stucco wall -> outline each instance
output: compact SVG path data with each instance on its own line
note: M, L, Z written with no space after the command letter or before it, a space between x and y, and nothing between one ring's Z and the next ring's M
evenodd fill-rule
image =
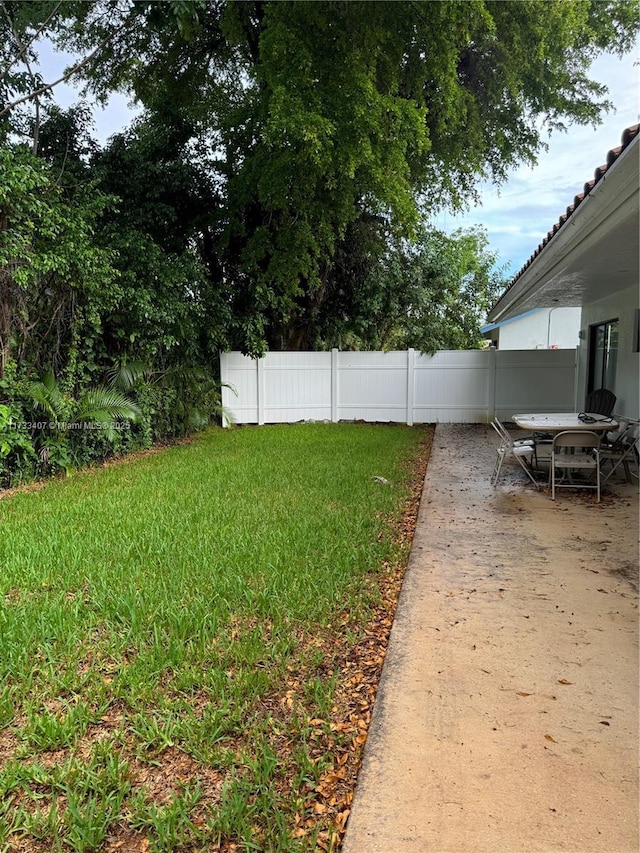
M618 397L615 412L634 418L640 418L640 357L638 352L633 352L634 341L635 313L640 304L640 290L637 283L624 291L616 293L596 302L587 304L583 307L581 327L585 335L580 341L578 352L579 365L577 387L578 393L577 406L583 406L587 388L589 327L595 324L617 319L619 323L619 345L617 359L616 379L614 391Z
M499 350L544 349L554 348L565 349L575 349L579 344L578 335L580 324L581 309L568 307L554 307L547 309L542 309L529 313L525 316L504 323L499 330Z

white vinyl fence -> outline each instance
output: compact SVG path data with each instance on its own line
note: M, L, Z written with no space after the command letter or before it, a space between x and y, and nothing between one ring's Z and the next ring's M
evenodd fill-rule
M439 352L432 356L420 354L414 350L389 352L271 352L257 361L237 352L221 353L221 380L231 387L223 387L222 402L234 422L244 424L288 423L307 420L336 422L344 420L387 421L408 423L487 423L494 415L505 421L515 413L567 411L576 411L577 350L515 350L503 351L492 349Z

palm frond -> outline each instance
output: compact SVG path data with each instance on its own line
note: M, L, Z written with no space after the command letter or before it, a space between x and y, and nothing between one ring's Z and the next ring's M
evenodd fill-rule
M127 391L134 387L139 381L147 378L151 371L150 366L141 361L135 360L133 361L124 361L116 365L108 371L106 375L109 388L116 389L122 391Z
M47 412L52 419L56 419L61 414L64 404L64 396L58 385L52 370L48 370L43 374L39 380L27 384L27 391L30 401L36 410L40 409Z
M96 387L85 392L79 401L76 416L76 421L112 422L116 420L125 420L136 422L141 418L141 412L137 405L125 395L119 391L112 388Z

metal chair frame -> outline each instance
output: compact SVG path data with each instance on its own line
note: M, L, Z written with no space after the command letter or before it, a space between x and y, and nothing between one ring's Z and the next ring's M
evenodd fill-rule
M600 456L599 452L601 437L596 431L568 430L556 434L553 441L550 464L549 481L551 488L551 498L555 501L555 491L559 488L588 488L597 490L597 499L600 503L601 485ZM577 483L571 481L571 471L586 470L595 472L597 482L593 485L582 482ZM567 471L567 479L559 482L555 472L559 469Z
M523 469L536 488L539 488L539 484L535 480L530 467L525 460L527 459L531 460L535 453L534 442L530 439L526 439L518 441L514 441L502 423L496 417L491 421L491 425L497 433L500 439L500 444L497 450L497 457L491 477L491 484L495 486L499 477L504 459L507 453L510 452Z
M607 482L622 465L627 481L632 483L634 475L638 479L638 465L640 454L640 423L636 421L627 423L610 444L601 443L600 452L601 466L604 461L611 462L612 467L602 479L603 483ZM635 464L637 472L632 472L630 464L632 459Z

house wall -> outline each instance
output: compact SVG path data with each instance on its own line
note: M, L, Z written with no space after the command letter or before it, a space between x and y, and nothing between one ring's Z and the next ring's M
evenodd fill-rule
M277 423L307 420L354 420L417 423L486 423L495 415L506 421L515 413L575 411L576 350L502 351L491 349L469 351L443 351L426 356L413 350L389 352L272 352L257 361L235 352L221 354L222 404L236 423Z
M578 376L577 381L578 407L583 404L586 396L588 376L588 358L589 326L618 318L619 333L615 387L612 389L617 396L615 413L636 419L640 418L640 354L634 351L634 336L637 310L640 303L640 293L637 282L632 287L583 306L581 326L583 335L578 350Z
M578 346L581 312L579 307L553 307L531 312L524 316L503 323L494 333L498 333L498 349L503 350L546 349L574 349Z

